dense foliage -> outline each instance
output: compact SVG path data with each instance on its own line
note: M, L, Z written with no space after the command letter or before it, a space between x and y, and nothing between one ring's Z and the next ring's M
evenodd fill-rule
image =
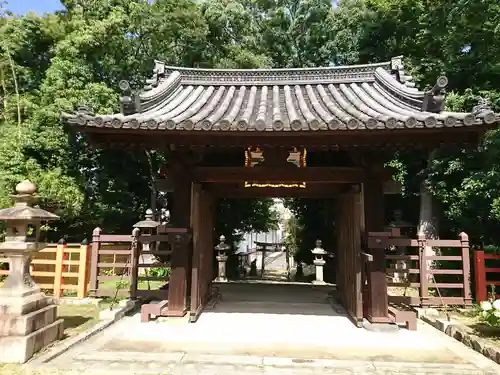
M445 72L450 80L447 106L451 110L471 110L479 95L489 97L492 107L500 112L500 2L494 0L342 0L333 8L331 0L155 0L62 0L66 9L55 14L18 16L4 13L0 19L0 207L10 204L8 196L16 182L25 176L35 181L45 199L44 205L60 214L59 232L81 237L98 224L108 231L122 231L136 221L148 205L152 170L162 164L162 155L109 150L90 150L84 138L71 133L60 124L60 110L70 111L84 102L97 112L110 113L117 110L117 84L120 79L130 79L137 88L149 73L155 58L177 65L216 67L296 67L383 61L398 55L404 55L407 68L422 88L432 85L438 75ZM429 188L442 204L450 231L466 230L475 244L499 244L500 232L495 230L500 218L500 137L494 130L476 150L439 151L434 155L424 175ZM255 201L248 203L225 202L221 205L218 228L225 231L241 228L266 228L270 201ZM421 167L413 162L425 155L395 155L394 165L398 166L408 194L416 193L415 176ZM312 228L324 228L330 219L323 214L303 215L299 227L310 232ZM295 201L294 210L301 213L310 212L314 206ZM309 233L312 241L319 234Z
M406 68L422 88L430 87L438 76L444 73L449 79L447 109L451 111L470 111L480 96L489 98L492 109L500 113L500 91L498 85L500 74L500 2L493 0L440 0L436 1L416 0L341 0L331 12L335 27L333 43L336 57L332 61L348 64L386 61L392 57L403 55ZM397 154L391 164L399 169L396 177L404 183L406 197L418 194L421 182L427 185L443 212L443 219L440 224L441 235L455 237L461 230L468 233L474 246L496 245L500 244L500 233L495 229L499 223L499 195L500 136L498 131L491 131L486 137L483 143L475 149L461 150L440 150L431 156L426 170L422 172L422 161L428 156L414 152ZM312 217L301 215L300 222L304 238L314 236L328 238L330 231L323 228L329 219L325 214ZM303 212L319 202L296 200L290 204L296 212ZM406 216L418 224L418 209Z

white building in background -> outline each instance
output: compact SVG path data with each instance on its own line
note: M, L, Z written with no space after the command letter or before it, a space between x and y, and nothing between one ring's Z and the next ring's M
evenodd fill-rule
M269 231L270 232L264 233L250 232L244 233L242 241L238 245L237 253L250 253L256 251L256 242L281 243L285 240L285 222L291 218L291 211L285 207L281 198L274 198L274 203L271 209L278 213L279 221L279 225L278 229Z

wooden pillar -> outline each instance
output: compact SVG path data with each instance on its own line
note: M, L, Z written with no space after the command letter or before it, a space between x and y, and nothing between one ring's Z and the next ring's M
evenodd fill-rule
M192 205L192 215L193 245L193 249L191 267L191 284L190 307L191 321L196 321L203 307L203 273L204 269L203 264L203 254L205 238L205 232L203 226L203 221L204 207L205 203L203 199L203 192L200 184L193 184Z
M184 316L187 309L187 300L188 294L191 284L191 260L192 256L191 227L191 209L192 187L191 176L187 167L179 162L173 159L171 171L174 189L171 216L171 226L175 228L189 229L188 233L173 233L169 234L169 242L172 248L171 265L171 271L169 281L169 289L168 296L169 302L167 316Z
M368 313L367 319L372 323L386 323L390 322L388 314L388 297L386 271L385 248L371 248L370 250L373 260L369 263L367 279L369 291L368 308L364 310ZM366 233L375 232L382 232L384 228L384 206L383 181L368 173L363 186L365 226Z

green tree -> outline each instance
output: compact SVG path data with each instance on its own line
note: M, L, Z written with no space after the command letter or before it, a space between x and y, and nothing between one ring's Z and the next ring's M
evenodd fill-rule
M113 231L126 232L138 220L149 204L152 171L164 162L164 155L148 150L149 157L143 152L108 149L91 150L86 137L74 133L62 125L59 119L60 111L72 111L81 104L87 104L94 112L109 113L118 112L118 81L127 78L135 88L139 88L151 71L154 59L161 59L172 65L193 66L204 64L212 66L219 61L232 59L230 46L222 46L218 54L209 54L207 46L214 44L202 6L188 0L160 0L153 3L139 0L119 0L111 2L92 0L74 1L63 1L66 9L55 14L40 16L33 14L18 16L3 13L0 19L0 77L2 100L2 111L0 139L0 205L5 206L11 204L8 196L17 182L26 176L37 183L45 207L57 212L61 217L53 236L68 234L79 240L98 224L107 232ZM247 228L249 215L244 222L234 227ZM264 214L259 219L268 220ZM266 226L265 222L255 226ZM232 44L231 39L223 42Z

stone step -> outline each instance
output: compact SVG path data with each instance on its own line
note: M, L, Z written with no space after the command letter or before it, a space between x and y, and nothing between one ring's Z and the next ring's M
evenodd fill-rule
M51 364L61 370L67 366L74 370L111 370L128 372L137 371L141 373L199 374L205 371L222 375L238 373L251 374L261 372L265 369L265 373L274 374L336 374L385 375L389 374L410 375L420 374L453 375L492 375L496 373L481 369L472 364L424 363L400 362L361 361L353 360L302 360L291 358L219 355L174 353L112 352L91 352L78 354L65 362L57 361ZM135 358L132 362L131 358Z

